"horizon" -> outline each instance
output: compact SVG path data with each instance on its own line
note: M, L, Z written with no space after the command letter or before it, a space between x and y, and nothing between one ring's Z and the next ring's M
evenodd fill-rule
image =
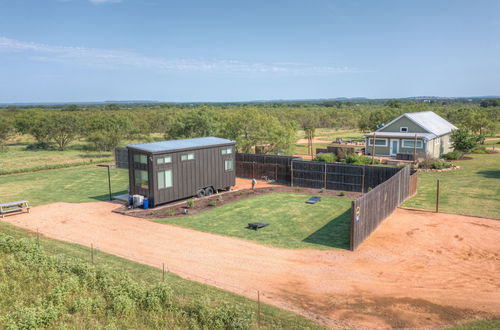
M400 99L420 97L411 95L433 95L438 98L477 98L500 94L500 20L496 14L500 9L499 1L485 0L477 2L444 0L411 2L387 1L287 1L240 3L190 1L179 3L150 0L28 0L21 2L0 3L0 11L4 13L0 25L0 104L36 104L107 103L99 100L140 100L163 103L213 103L348 99Z

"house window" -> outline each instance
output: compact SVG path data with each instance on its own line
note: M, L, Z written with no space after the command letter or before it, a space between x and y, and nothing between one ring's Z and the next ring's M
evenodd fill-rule
M172 187L172 169L169 169L164 171L160 171L156 174L158 174L158 189L163 189L167 188Z
M194 160L195 158L195 154L193 153L187 153L189 154L185 154L181 155L181 161Z
M148 189L148 172L145 170L140 170L136 169L134 172L135 181L135 185L143 189Z
M224 155L228 154L232 154L232 147L227 147L229 148L225 148L221 149L221 154Z
M229 159L225 160L225 170L228 171L232 171L233 169L233 161L232 159Z
M134 162L137 163L143 164L147 164L147 156L143 154L134 154Z
M415 140L403 140L402 143L402 147L405 148L414 148L415 144ZM417 149L421 149L423 148L423 144L422 140L417 140L417 144L416 147Z
M387 139L375 139L375 146L387 146L388 144ZM367 141L369 142L369 146L373 146L373 138L371 138Z
M408 127L400 127L400 132L408 132Z
M165 156L157 159L157 163L158 165L163 164L171 163L172 161L172 157L170 156Z

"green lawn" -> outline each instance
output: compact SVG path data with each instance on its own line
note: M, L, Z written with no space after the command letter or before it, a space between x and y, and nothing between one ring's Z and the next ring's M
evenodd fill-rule
M94 166L84 166L59 169L0 176L0 202L5 202L19 200L26 200L30 201L32 205L38 205L56 202L89 202L99 200L109 200L107 170L108 169ZM111 168L112 193L117 194L122 194L127 192L128 179L128 174L127 170Z
M435 210L436 188L436 180L440 179L440 211L448 213L460 214L500 219L500 153L496 154L471 154L472 160L454 161L454 163L460 166L460 169L447 172L420 172L418 175L418 193L416 196L404 203L404 206L429 210Z
M241 238L281 248L307 248L318 249L341 248L348 249L350 241L350 214L351 199L323 196L319 203L312 205L304 203L310 196L293 193L272 193L245 199L191 216L163 219L157 221L162 223L173 224L191 228L202 231ZM266 222L270 225L257 231L246 228L248 222Z
M180 301L188 304L193 301L200 301L212 305L227 303L237 308L252 319L252 328L257 328L256 313L256 302L252 300L214 287L183 279L171 273L166 273L165 282L173 291L173 296ZM155 320L141 320L141 316L125 315L119 320L111 315L101 315L71 311L66 312L58 310L58 313L66 313L53 328L144 328L148 324L154 324ZM152 286L161 282L163 273L160 269L144 265L95 250L94 261L97 268L110 271L117 276L126 276L138 282L142 286ZM261 304L261 327L269 329L323 329L319 325L296 314L265 304ZM60 260L72 258L90 265L90 253L87 247L46 238L40 236L40 245L48 255L56 256ZM8 289L26 293L26 299L22 296L11 297L7 300L18 300L19 306L25 308L25 303L30 302L34 307L41 304L32 293L28 292L30 286L36 287L36 283L29 283L25 285L17 285ZM28 238L35 240L35 234L0 221L0 235L8 235L18 238ZM0 300L0 321L3 314L12 309L12 305L2 307L3 296ZM184 316L177 323L176 329L188 328L183 320ZM167 321L173 318L172 314L158 316ZM26 269L30 273L36 278L37 272L33 269ZM2 271L2 267L8 265L2 263L0 258L0 279ZM76 286L76 282L66 283L70 288ZM88 303L92 297L77 297L81 300L86 298ZM25 319L33 318L33 315L24 315ZM162 324L162 320L158 320L157 324ZM59 297L52 294L52 299ZM56 279L56 274L50 274ZM50 281L47 277L43 281Z
M78 165L94 163L113 163L114 159L111 152L105 152L87 151L83 149L83 145L79 144L73 144L66 151L50 150L27 150L26 147L29 142L22 139L9 142L7 145L7 149L0 153L0 174L16 173L25 172L46 168L63 167L74 165Z

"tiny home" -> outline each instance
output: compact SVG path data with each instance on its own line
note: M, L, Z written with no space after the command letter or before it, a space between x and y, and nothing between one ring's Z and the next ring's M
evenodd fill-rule
M405 113L373 132L366 135L365 154L370 155L374 152L375 156L387 156L410 155L416 154L417 158L437 158L453 150L453 148L450 138L451 132L458 128L443 118L431 111L424 112Z
M219 190L224 189L228 190L235 185L235 141L214 137L197 138L128 145L129 191L130 195L141 195L147 198L151 207L177 200L194 196L200 197L210 195Z

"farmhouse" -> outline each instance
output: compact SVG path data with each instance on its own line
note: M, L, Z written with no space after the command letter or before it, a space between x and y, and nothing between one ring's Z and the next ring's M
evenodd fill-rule
M371 133L365 135L366 141L366 155L372 155L373 151L376 156L397 156L397 158L404 159L405 155L411 155L416 154L417 158L437 158L448 152L452 151L452 145L450 139L451 132L458 128L438 115L431 111L407 113L401 115L382 127Z
M197 138L128 145L129 189L131 195L141 195L148 198L150 207L176 200L191 197L196 195L200 197L212 194L219 189L228 189L235 185L235 172L234 153L235 141L214 137Z

